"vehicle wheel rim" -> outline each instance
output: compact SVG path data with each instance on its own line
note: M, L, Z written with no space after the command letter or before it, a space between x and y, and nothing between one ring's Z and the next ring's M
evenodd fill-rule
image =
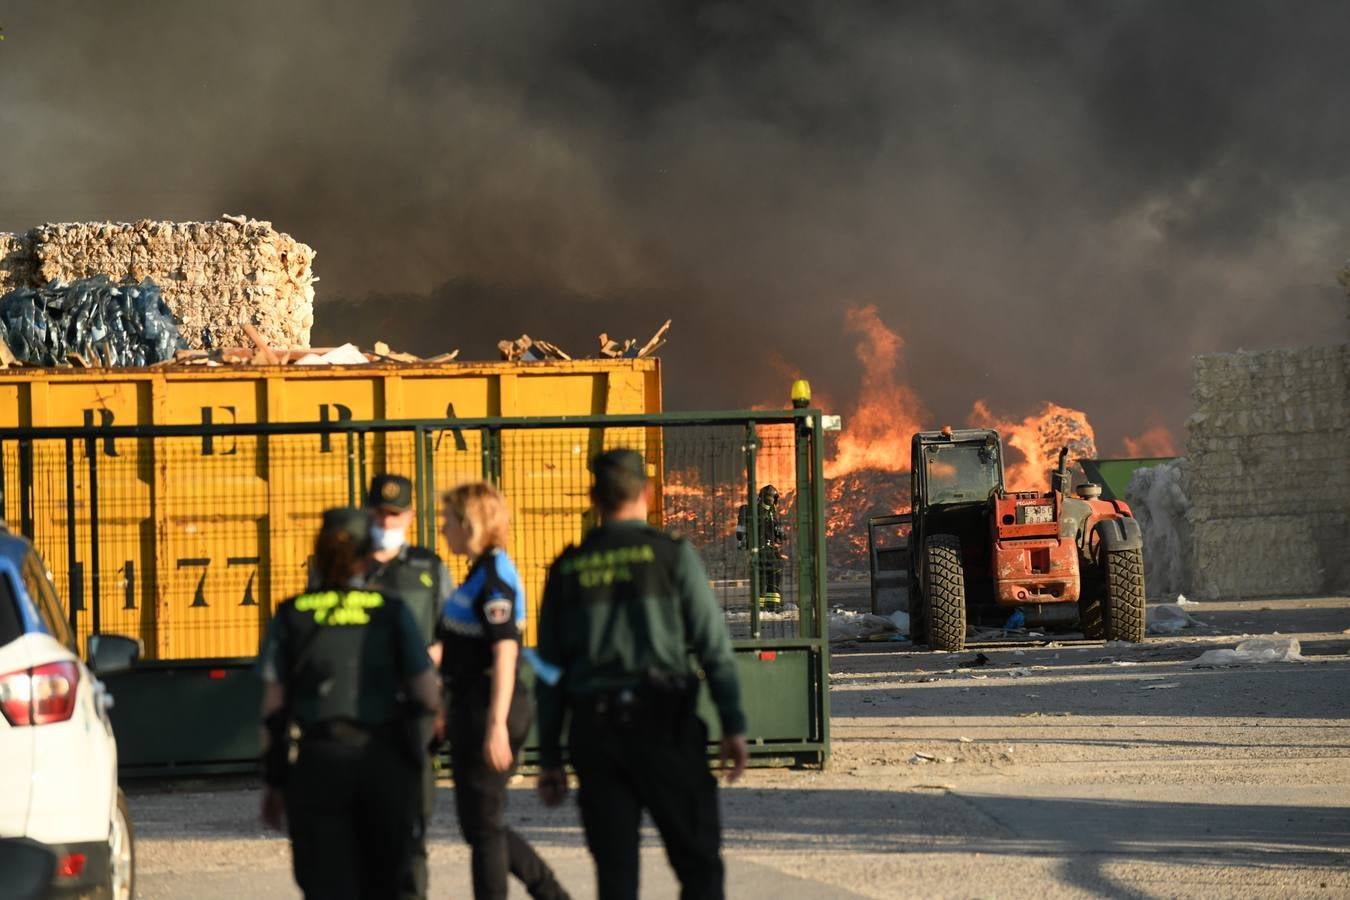
M116 900L131 900L132 878L132 848L128 833L129 829L123 812L120 806L114 810L110 840L112 897Z

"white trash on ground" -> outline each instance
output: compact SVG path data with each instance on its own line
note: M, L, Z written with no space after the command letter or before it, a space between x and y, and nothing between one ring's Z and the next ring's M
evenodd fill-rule
M1176 634L1187 628L1200 624L1176 603L1154 605L1147 607L1146 618L1146 630L1148 634L1161 635L1167 635Z
M1302 662L1308 659L1301 654L1301 644L1296 638L1275 639L1252 639L1239 643L1235 649L1225 648L1205 651L1194 663L1193 667L1235 666L1276 662Z
M833 643L854 640L861 640L871 636L896 632L897 628L896 623L890 618L845 610L832 610L829 615L828 627L829 641Z
M908 635L910 632L910 617L908 612L898 610L893 612L887 617L894 625L897 631L901 634Z

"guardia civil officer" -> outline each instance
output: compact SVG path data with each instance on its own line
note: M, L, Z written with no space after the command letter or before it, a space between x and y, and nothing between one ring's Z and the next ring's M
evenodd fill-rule
M539 682L540 760L539 792L546 805L560 804L568 790L560 744L565 710L571 713L568 750L578 778L581 817L602 900L637 898L639 822L644 807L657 825L685 899L722 897L724 879L716 782L707 763L707 730L695 712L701 670L719 715L722 733L721 762L730 783L739 777L747 761L745 725L729 635L697 553L690 544L647 525L652 490L641 455L631 450L611 450L594 458L591 497L602 521L578 546L568 548L550 568L540 613L537 651L543 671L558 667L556 683Z
M438 683L423 639L406 607L396 598L358 587L367 571L372 525L368 511L336 508L325 512L314 550L319 588L286 601L277 608L259 659L263 681L263 820L280 829L284 812L291 840L295 879L307 898L397 898L407 867L419 811L419 776L423 748L409 742L409 721L432 714L438 701ZM292 725L298 727L298 746L291 764Z
M472 881L476 900L506 900L508 871L522 882L533 898L568 898L549 867L519 834L505 824L506 787L533 718L528 695L517 680L521 628L525 620L525 596L519 575L505 549L509 536L509 511L504 497L490 484L479 482L460 485L444 495L444 535L452 551L470 558L468 575L445 603L440 621L444 637L442 671L449 693L447 727L455 785L455 802L461 830L471 849Z
M441 607L450 592L451 580L445 565L434 551L408 544L407 533L413 518L413 483L405 477L393 474L382 474L374 477L369 486L366 503L373 520L371 562L365 581L365 587L399 597L411 612L434 664L440 666L441 648L436 629ZM428 884L427 856L425 835L434 811L435 779L431 756L430 751L425 756L422 774L421 817L415 838L411 864L402 895L407 900L426 900Z

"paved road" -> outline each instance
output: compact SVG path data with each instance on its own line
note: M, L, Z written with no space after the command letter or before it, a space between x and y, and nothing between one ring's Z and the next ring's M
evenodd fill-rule
M985 651L991 662L978 668L956 668L975 655L915 653L895 643L838 648L831 663L834 755L826 771L759 771L723 795L729 896L734 898L919 897L1350 897L1350 656L1350 597L1314 600L1217 603L1187 608L1203 624L1178 636L1137 646L1029 647ZM139 788L131 799L140 832L142 898L295 897L286 845L256 825L254 789L238 783L209 790ZM590 868L572 810L544 810L524 783L512 792L511 815L579 897L593 897ZM1310 661L1228 669L1196 669L1192 662L1209 646L1233 646L1242 636L1278 633L1300 637ZM449 786L444 786L433 836L434 896L469 897L465 852L454 828ZM673 898L678 892L651 833L644 856L644 897Z

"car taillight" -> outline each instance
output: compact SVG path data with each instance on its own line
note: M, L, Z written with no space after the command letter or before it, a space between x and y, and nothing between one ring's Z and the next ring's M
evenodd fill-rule
M0 710L12 726L39 725L69 720L74 712L80 671L76 663L65 661L45 664L29 669L0 676Z
M56 873L58 877L70 879L79 877L85 869L87 858L86 854L78 853L66 854L59 860Z

